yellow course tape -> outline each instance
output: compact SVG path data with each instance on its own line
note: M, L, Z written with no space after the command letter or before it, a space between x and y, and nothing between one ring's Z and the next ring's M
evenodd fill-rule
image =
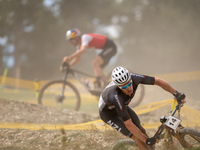
M97 129L99 130L112 129L111 127L107 125L101 120L95 120L97 121L93 121L85 123L72 125L56 124L38 124L18 123L14 123L4 122L0 122L0 128L16 128L34 130L39 130L44 129L55 130L63 128L65 130L84 130ZM182 125L187 126L199 126L200 124L200 112L196 110L184 105L181 110L181 116L184 117L182 123ZM134 108L135 112L139 115L140 114L144 114L148 112L150 112L168 105L175 101L171 99L167 100L165 100L160 102L156 102L147 104ZM143 127L147 129L153 129L157 128L160 124L160 122L145 122L147 123L142 123Z
M169 99L171 100L166 100L159 102L150 103L140 106L139 106L135 108L134 109L135 112L139 115L147 113L155 110L170 104L175 100Z
M198 71L182 72L166 74L155 74L151 76L156 76L164 79L169 82L178 82L189 81L200 80L200 70L196 70ZM25 89L34 90L36 88L34 84L34 81L28 80L19 79L7 77L4 75L5 76L0 76L0 81L2 80L5 86L13 87L17 88L21 88ZM69 80L73 83L75 82L77 87L82 87L82 85L75 79L71 79ZM39 81L41 80L38 81L39 85L39 89L40 88L47 82L49 81L45 80ZM37 84L36 86L38 86Z
M93 128L101 129L105 128L105 126L103 122L101 121L103 120L98 120L90 122L86 123L73 125L55 124L37 124L21 123L14 123L4 122L0 122L0 128L18 128L22 129L37 130L45 129L54 130L60 129L62 128L66 130L78 130L95 129Z
M7 76L8 68L5 68L4 71L3 76L1 80L0 90L3 88L6 77Z

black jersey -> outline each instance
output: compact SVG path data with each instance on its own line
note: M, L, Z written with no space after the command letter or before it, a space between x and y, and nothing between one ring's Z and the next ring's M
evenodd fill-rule
M128 120L130 118L129 114L125 108L125 106L129 104L134 96L136 91L139 84L148 84L153 85L155 81L155 78L150 76L135 74L131 74L132 85L131 85L133 88L133 92L131 95L131 96L124 94L117 86L114 82L111 82L103 91L100 97L99 104L99 110L103 112L117 113L123 120L124 121Z

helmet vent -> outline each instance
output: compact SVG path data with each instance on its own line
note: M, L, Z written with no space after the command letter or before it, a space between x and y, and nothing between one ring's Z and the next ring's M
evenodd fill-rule
M125 83L131 78L130 75L129 71L125 68L123 67L116 67L113 71L111 76L113 81L114 82L118 85L121 85Z

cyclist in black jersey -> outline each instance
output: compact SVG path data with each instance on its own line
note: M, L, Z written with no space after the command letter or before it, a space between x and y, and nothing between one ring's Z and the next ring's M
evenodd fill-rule
M168 83L162 79L145 75L134 74L130 74L126 68L122 67L116 67L112 72L112 81L103 91L100 97L99 102L99 113L100 117L104 122L123 134L124 135L129 137L136 141L140 150L146 150L153 149L153 145L156 143L157 139L153 137L149 138L145 130L141 125L140 121L137 115L128 105L134 96L136 91L139 84L158 85L166 91L174 95L178 102L185 103L185 95L177 91Z

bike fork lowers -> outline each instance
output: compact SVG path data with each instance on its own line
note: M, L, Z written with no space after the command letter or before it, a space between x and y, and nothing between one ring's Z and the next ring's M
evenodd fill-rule
M64 77L63 82L63 86L61 96L64 97L65 86L68 73L68 71L66 71Z

